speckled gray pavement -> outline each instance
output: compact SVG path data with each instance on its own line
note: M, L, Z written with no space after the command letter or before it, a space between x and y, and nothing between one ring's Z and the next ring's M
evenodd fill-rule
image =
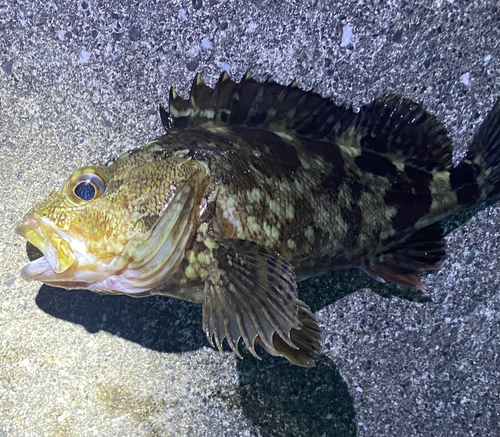
M387 88L415 99L444 121L457 148L456 159L462 156L468 141L500 92L499 14L497 1L358 2L192 0L188 1L0 1L0 409L0 437L29 436L406 436L499 436L499 206L487 208L447 237L448 257L441 271L425 276L426 296L377 285L358 272L341 272L301 284L300 294L313 307L324 333L322 358L315 369L306 370L290 366L285 360L266 357L261 363L246 354L243 361L210 348L201 331L201 307L167 298L138 299L96 295L86 291L67 291L25 282L18 275L27 258L26 245L12 230L25 211L61 184L75 167L112 157L162 134L157 104L166 102L171 83L185 96L196 70L213 86L222 69L238 79L249 69L261 80L268 73L284 84L295 78L303 88L317 87L323 95L358 106Z

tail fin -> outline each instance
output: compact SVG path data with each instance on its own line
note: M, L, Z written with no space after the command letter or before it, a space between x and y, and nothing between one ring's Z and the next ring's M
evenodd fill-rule
M479 128L475 135L464 160L459 165L452 169L450 177L452 186L457 195L459 205L466 206L470 206L482 201L489 200L495 201L500 199L500 97Z

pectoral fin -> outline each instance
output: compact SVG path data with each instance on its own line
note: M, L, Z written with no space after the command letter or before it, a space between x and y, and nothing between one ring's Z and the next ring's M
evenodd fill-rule
M305 304L298 300L295 276L292 268L288 262L276 253L265 247L250 241L233 239L219 239L214 250L215 265L213 265L205 286L205 295L203 305L203 328L211 344L221 350L224 338L233 351L241 358L237 343L242 337L249 351L256 357L260 358L255 350L255 342L258 341L266 351L273 355L284 356L297 365L312 366L319 355L320 349L320 332L313 315Z
M310 309L304 302L297 300L299 317L303 327L299 330L293 329L290 332L290 339L299 349L292 348L278 335L273 335L273 341L274 351L267 351L273 355L283 356L296 365L304 367L313 367L321 352L321 333L314 316Z

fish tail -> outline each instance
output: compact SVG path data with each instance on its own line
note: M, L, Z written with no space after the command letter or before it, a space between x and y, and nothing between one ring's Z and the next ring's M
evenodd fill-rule
M496 201L500 199L500 97L477 131L472 141L464 160L451 170L450 178L452 187L457 196L459 206L465 207L474 205L477 203L485 201Z

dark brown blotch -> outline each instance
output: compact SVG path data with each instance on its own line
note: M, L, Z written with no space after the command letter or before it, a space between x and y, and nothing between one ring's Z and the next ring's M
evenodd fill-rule
M172 117L173 126L178 129L184 129L188 127L190 123L190 118L186 116L187 117Z
M429 212L432 201L432 196L430 190L430 185L432 178L431 174L423 170L410 167L407 166L404 172L396 179L393 182L390 189L386 193L385 200L388 205L397 207L397 212L392 220L392 224L395 230L400 231L413 227L417 221Z
M236 91L239 99L235 99L230 114L230 124L235 125L239 125L245 122L254 103L254 101L262 84L250 77L242 79Z
M360 143L362 149L368 149L378 153L383 154L388 152L388 147L387 138L380 134L375 136L367 135L361 138Z
M266 120L267 116L267 112L260 112L255 115L250 117L249 119L251 124L259 125L263 123Z
M450 181L452 189L454 190L457 196L458 205L469 205L474 203L480 195L480 191L477 182L477 175L481 172L477 165L465 162L461 162L450 174Z
M345 242L347 247L354 245L357 238L360 234L362 229L363 217L360 201L361 196L365 189L363 185L355 181L348 185L349 187L351 202L343 208L341 208L341 214L342 218L347 224L349 231L349 241Z
M300 140L302 147L306 150L322 157L328 162L335 166L335 170L338 167L343 167L344 161L342 157L340 149L338 145L334 143L328 141L324 141L304 138Z
M338 194L340 186L343 183L346 176L346 172L344 166L344 161L339 147L335 143L324 141L308 139L302 139L301 142L302 147L309 152L323 157L332 166L329 172L324 175L321 182L321 187L330 193L330 195L334 197Z
M293 145L287 142L277 134L265 129L257 129L241 127L233 127L232 129L234 133L252 145L255 149L259 150L263 146L268 149L276 160L283 164L294 172L301 164L297 151Z
M332 199L335 199L338 195L340 190L340 186L342 185L344 179L342 174L335 172L336 173L329 174L324 177L321 182L321 187L325 189L329 194Z
M355 163L362 171L369 172L376 175L381 176L396 175L397 169L390 159L384 156L377 154L364 150L360 155L355 158Z

